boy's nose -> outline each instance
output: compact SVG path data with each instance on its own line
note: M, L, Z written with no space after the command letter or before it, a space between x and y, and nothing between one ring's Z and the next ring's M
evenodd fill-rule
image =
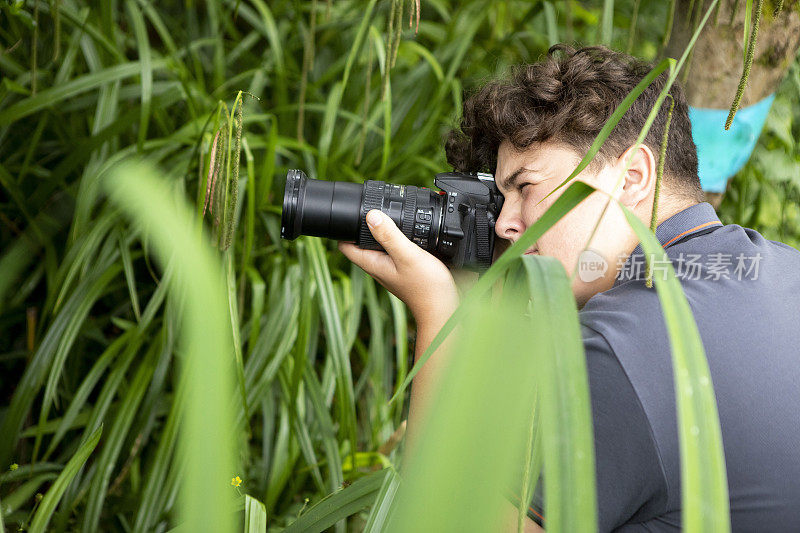
M518 217L512 216L510 212L503 209L498 218L495 225L495 232L499 238L513 242L523 233L524 229Z

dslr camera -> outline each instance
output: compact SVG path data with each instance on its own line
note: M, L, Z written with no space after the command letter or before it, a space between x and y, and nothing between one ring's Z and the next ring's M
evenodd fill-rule
M375 241L365 221L366 213L372 209L378 209L387 214L410 240L439 259L448 266L482 272L491 265L495 239L495 222L501 210L504 199L497 188L492 175L483 173L469 174L454 172L436 174L434 183L440 190L436 191L423 187L393 184L378 180L368 180L362 184L342 181L328 181L308 178L302 170L289 170L286 177L281 220L281 237L290 241L302 234L355 242L362 249L383 250L382 246Z

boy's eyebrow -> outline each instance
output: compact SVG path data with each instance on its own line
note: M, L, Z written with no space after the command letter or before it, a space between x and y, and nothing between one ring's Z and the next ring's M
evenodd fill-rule
M525 172L538 172L535 170L531 169L521 166L504 180L501 181L502 189L510 190L516 183L519 177Z

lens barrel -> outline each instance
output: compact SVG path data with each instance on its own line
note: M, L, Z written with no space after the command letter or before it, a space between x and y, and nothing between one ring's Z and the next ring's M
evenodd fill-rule
M292 240L301 235L309 235L344 240L354 240L358 234L364 185L338 181L329 181L310 179L301 170L290 170L287 175L283 204L281 223L281 238Z

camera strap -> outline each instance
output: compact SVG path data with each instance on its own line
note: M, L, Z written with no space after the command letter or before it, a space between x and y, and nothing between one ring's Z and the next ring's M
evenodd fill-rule
M486 207L481 205L476 205L475 210L475 217L477 233L476 238L476 253L479 264L484 267L489 267L491 262L490 242L488 220Z

